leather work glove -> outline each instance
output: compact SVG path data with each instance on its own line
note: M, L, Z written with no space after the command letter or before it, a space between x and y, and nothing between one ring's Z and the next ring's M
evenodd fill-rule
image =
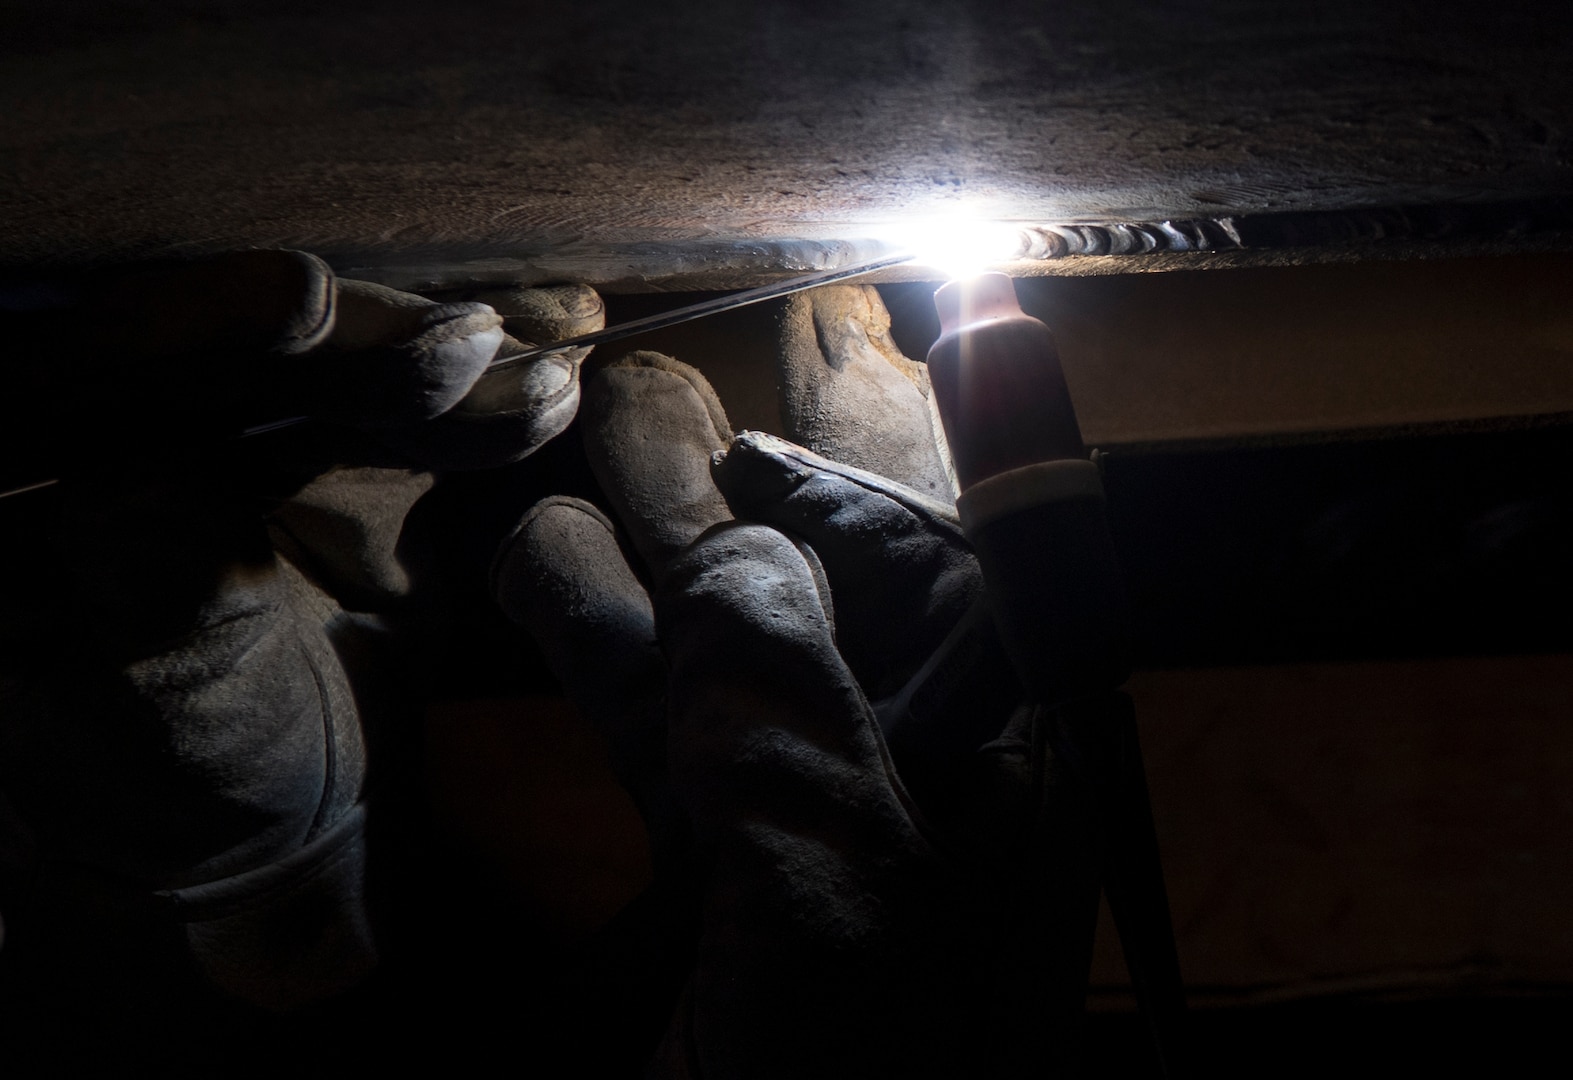
M587 287L498 290L484 302L437 303L375 284L338 279L321 259L295 251L249 251L181 263L141 265L93 282L52 318L87 342L87 359L46 385L62 415L52 426L79 433L60 447L67 469L15 542L34 564L8 559L0 640L0 802L9 835L27 835L29 866L12 868L5 961L26 965L29 979L92 1011L189 1023L194 1004L213 998L279 1011L323 1001L364 979L378 958L365 900L367 727L400 721L410 708L401 671L419 657L394 633L418 626L422 587L408 515L441 470L517 461L567 426L577 409L580 351L489 368L524 338L546 342L601 327L601 300ZM333 421L254 439L205 442L197 436L232 431L261 408L264 419L302 414Z
M1060 909L1038 909L1046 878L1070 908L1097 907L1097 878L1080 851L1074 803L1056 794L1056 771L980 605L982 578L959 528L920 370L888 343L888 318L873 289L839 286L801 295L786 306L780 348L784 426L842 461L758 432L733 436L716 396L699 372L661 354L632 353L587 377L581 414L585 448L608 505L556 496L533 506L498 553L492 580L501 607L536 638L569 695L605 733L618 771L650 825L657 872L692 876L703 921L693 971L650 1074L689 1077L1011 1075L1055 1059L1066 1024L1043 1022L1084 987L1091 942L1055 936Z

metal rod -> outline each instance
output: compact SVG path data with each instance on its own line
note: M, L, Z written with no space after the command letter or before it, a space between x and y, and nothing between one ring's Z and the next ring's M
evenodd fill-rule
M784 296L818 286L829 284L910 262L915 256L909 252L899 252L843 267L820 271L772 284L732 293L574 337L542 345L531 345L520 351L493 360L487 367L497 368L551 352L603 344ZM238 433L238 439L291 427L310 420L309 416L295 416L248 427ZM0 491L0 499L48 487L58 483L58 478L51 478Z
M51 478L10 489L0 493L0 499L50 487L59 483L58 478Z
M903 264L915 258L911 252L902 252L832 270L820 271L781 282L729 294L545 345L533 345L492 362L494 367L564 349L598 345L697 319Z

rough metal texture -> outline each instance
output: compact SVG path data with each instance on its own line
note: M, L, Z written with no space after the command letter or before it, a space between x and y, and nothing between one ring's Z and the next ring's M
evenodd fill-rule
M879 221L958 208L1028 222L1151 220L1561 196L1573 188L1573 8L1553 0L1373 5L1357 0L1297 6L1237 0L1030 5L999 0L877 0L855 5L806 0L660 5L613 0L572 5L280 0L174 1L155 6L116 0L12 0L0 12L0 265L78 264L133 255L282 244L326 253L339 265L559 254L550 272L616 282L699 272L715 257L743 264L793 263L792 240L860 237Z

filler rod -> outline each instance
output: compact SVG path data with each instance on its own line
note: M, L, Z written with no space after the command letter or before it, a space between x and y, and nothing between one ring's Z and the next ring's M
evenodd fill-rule
M492 361L488 368L498 368L545 354L572 348L595 346L683 323L816 287L849 279L912 261L915 254L904 251L846 266L819 271L780 282L731 293L552 343L533 345ZM243 428L235 437L242 438L291 427L309 420L308 416L295 416ZM36 481L0 492L0 499L50 487L60 482L57 478Z
M533 345L493 362L494 367L564 349L598 345L682 323L903 264L916 257L910 252L901 252L848 266L816 272L784 281L724 295L679 308L608 327L602 330L543 345Z

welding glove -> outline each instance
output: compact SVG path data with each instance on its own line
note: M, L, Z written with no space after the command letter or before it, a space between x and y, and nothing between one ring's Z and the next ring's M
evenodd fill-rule
M77 369L73 407L115 434L114 452L76 457L58 489L58 513L27 553L55 565L7 566L0 697L0 787L33 838L30 896L11 924L8 952L33 955L32 969L74 998L116 1013L178 1008L222 994L267 1009L287 1009L329 997L360 980L376 961L365 898L366 724L408 709L389 628L418 601L407 563L406 514L433 483L431 468L520 458L568 423L577 400L577 356L486 371L505 342L504 318L480 302L442 304L368 283L336 280L324 262L300 252L254 252L140 269L94 285L83 302L88 342L115 351L102 368ZM600 326L600 303L588 289L522 293L508 329L551 340ZM283 416L301 412L336 419L297 442L262 439L193 447L190 436L236 422L255 401ZM298 449L306 462L276 460ZM134 411L137 426L113 424Z
M706 923L696 968L654 1071L664 1076L943 1075L993 1040L1002 1062L1021 1007L1008 937L1017 936L1013 891L998 880L1034 822L1029 739L1019 717L1007 728L1017 694L1001 656L994 659L1006 682L966 701L938 686L913 739L912 697L890 715L891 748L905 744L942 820L916 801L886 745L871 698L901 699L943 644L984 648L964 633L981 588L977 569L947 503L771 437L748 432L730 441L720 405L699 373L665 357L638 353L588 379L581 413L587 452L613 515L577 500L551 499L530 510L498 555L493 583L504 610L532 631L574 697L608 734L618 769L646 811L662 814L658 839L690 832ZM819 365L839 372L872 357L837 346ZM900 425L928 427L927 409L906 410ZM964 684L979 664L961 656ZM832 340L860 344L867 336L848 332ZM675 805L683 827L668 827Z
M1105 785L1111 762L1094 759L1111 750L1108 719L1093 702L1073 702L1051 709L1028 705L982 593L981 577L953 513L956 482L925 367L905 358L890 338L890 317L872 286L834 286L795 295L783 311L776 358L786 434L824 457L760 435L741 435L716 470L716 479L738 517L763 522L810 543L822 561L836 600L835 644L867 697L901 781L920 811L924 835L988 895L986 920L995 928L992 954L975 956L972 971L987 971L987 985L978 996L980 1045L968 1071L1014 1076L1040 1071L1078 1071L1078 1036L1105 850Z
M587 456L616 519L579 500L549 498L527 513L498 555L493 582L504 610L533 633L572 696L607 735L614 765L650 824L658 874L670 871L676 843L689 841L684 861L699 860L706 926L695 971L665 1055L689 1056L700 1076L807 1075L836 1060L866 1067L885 1055L885 1039L867 1040L868 1022L884 1023L886 1001L867 1001L929 984L908 972L887 986L887 968L895 959L929 962L910 935L973 925L961 918L931 928L917 904L902 928L889 926L886 905L945 877L913 827L875 730L844 712L862 698L830 640L830 589L812 549L770 529L736 522L711 472L732 437L714 391L697 371L659 354L637 352L598 371L586 381L581 417ZM682 1076L689 1063L669 1060L661 1067ZM857 863L870 848L879 854L869 867Z
M787 438L831 460L868 471L943 502L953 503L957 490L938 414L933 402L926 366L905 357L890 337L890 317L875 287L858 285L830 285L789 296L781 313L776 357L783 431Z
M668 564L708 529L732 518L725 501L710 477L710 458L725 448L732 432L715 392L697 370L654 352L637 352L606 365L585 381L579 418L587 457L621 529L598 507L577 498L550 497L527 512L500 549L492 570L493 592L505 613L532 634L567 692L605 737L612 767L645 819L658 869L664 869L682 831L668 784L665 714L666 665L657 640L648 582L663 579Z
M771 681L759 694L780 704L765 712L741 699L734 710L741 723L773 728L784 717L814 718L823 726L835 715L808 687L850 684L858 693L838 706L841 731L876 733L890 791L901 800L944 885L867 878L870 902L907 905L939 924L893 938L893 948L922 951L928 966L914 971L901 959L870 960L893 982L927 978L926 991L910 999L893 992L875 1006L901 1038L868 1043L872 1067L921 1045L929 1056L906 1060L902 1074L1015 1076L1076 1065L1077 1033L1100 888L1101 829L1085 769L1074 758L1066 729L1101 718L1028 706L984 601L981 575L951 506L865 471L842 465L769 435L744 432L716 462L712 473L736 515L806 542L817 557L834 601L834 622L815 634L821 669ZM730 607L710 607L710 637L695 637L657 601L661 638L673 663L671 716L674 772L685 705L677 689L685 664L699 693L766 669L740 649L715 651L716 641L744 640L743 625L752 622L784 652L806 623L783 611L783 602L750 596L763 574L736 567ZM883 857L873 844L860 849L824 832L820 834L849 864ZM814 810L785 831L799 843L829 812ZM719 752L707 767L725 774L728 764ZM840 814L851 816L867 803L850 800ZM750 806L734 818L758 820L760 811ZM761 799L776 797L751 783L749 792ZM680 793L693 783L678 773L674 782ZM975 921L962 935L950 919ZM967 1045L946 1041L964 1032ZM688 640L707 643L689 653ZM813 807L800 791L790 797Z

